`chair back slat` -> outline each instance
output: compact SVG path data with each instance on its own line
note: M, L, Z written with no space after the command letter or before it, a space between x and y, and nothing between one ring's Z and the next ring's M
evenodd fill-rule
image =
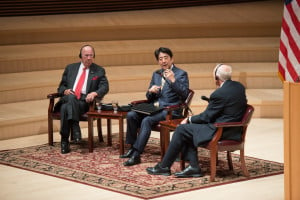
M184 103L183 117L187 117L188 116L189 108L190 110L190 105L192 101L192 99L194 95L194 91L190 89L189 88L189 93Z
M251 120L254 110L254 107L253 106L248 104L244 115L242 121L242 122L244 126L249 124Z

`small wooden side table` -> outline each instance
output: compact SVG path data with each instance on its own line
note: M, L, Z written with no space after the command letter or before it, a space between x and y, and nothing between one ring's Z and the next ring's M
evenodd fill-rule
M110 147L112 145L111 126L111 119L115 119L119 121L119 133L120 155L124 154L124 122L123 122L127 115L127 112L123 112L119 111L118 112L110 111L100 111L94 110L96 111L87 112L88 118L88 146L89 152L93 152L93 120L94 118L103 119L107 119L107 142Z

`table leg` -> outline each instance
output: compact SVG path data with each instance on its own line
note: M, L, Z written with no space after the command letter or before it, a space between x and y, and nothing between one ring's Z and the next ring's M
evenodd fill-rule
M107 141L108 145L107 143L108 146L112 146L112 136L111 123L111 119L107 119Z
M89 116L88 119L88 149L90 153L93 152L93 118Z
M165 145L165 140L164 136L165 134L165 130L164 129L166 128L161 127L160 136L160 141L161 155L161 159L162 159L165 153L165 147L164 149Z
M163 158L166 152L169 145L170 139L170 131L169 129L165 127L161 127L161 131L160 135L161 141L161 158Z
M168 148L170 141L170 129L166 129L166 132L164 134L164 154L165 154Z
M102 121L100 117L98 120L97 118L97 125L98 133L98 137L99 143L102 142L104 142L103 138L102 127Z
M119 121L119 141L120 149L119 147L120 155L123 155L124 153L124 140L123 138L124 134L124 130L123 126L124 126L123 122L123 118L120 118Z

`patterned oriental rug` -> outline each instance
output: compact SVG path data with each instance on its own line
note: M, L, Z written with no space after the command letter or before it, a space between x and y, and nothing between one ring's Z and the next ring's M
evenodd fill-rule
M239 158L239 154L233 154L234 171L229 171L226 158L226 154L219 153L219 164L217 168L217 174L215 182L210 182L209 161L209 151L199 148L199 157L204 177L196 178L176 178L173 176L158 176L148 175L145 169L150 166L153 166L160 161L160 155L159 140L154 138L150 138L142 158L142 163L138 165L127 167L123 166L124 159L119 159L119 146L113 139L113 144L110 148L104 143L95 143L95 148L93 153L88 153L87 142L85 140L81 145L71 144L71 153L62 155L60 152L60 144L56 142L54 146L42 145L11 150L0 151L0 164L11 166L76 182L120 193L144 199L148 199L210 187L274 175L283 173L283 164L251 157L246 157L247 168L250 174L250 178L245 178L240 169ZM175 162L171 169L173 173L180 170L179 162Z

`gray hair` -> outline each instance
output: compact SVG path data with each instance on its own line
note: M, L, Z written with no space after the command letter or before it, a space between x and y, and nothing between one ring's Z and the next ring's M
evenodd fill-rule
M228 65L223 64L219 64L215 67L214 71L215 77L217 77L222 81L230 80L232 75L232 67Z

